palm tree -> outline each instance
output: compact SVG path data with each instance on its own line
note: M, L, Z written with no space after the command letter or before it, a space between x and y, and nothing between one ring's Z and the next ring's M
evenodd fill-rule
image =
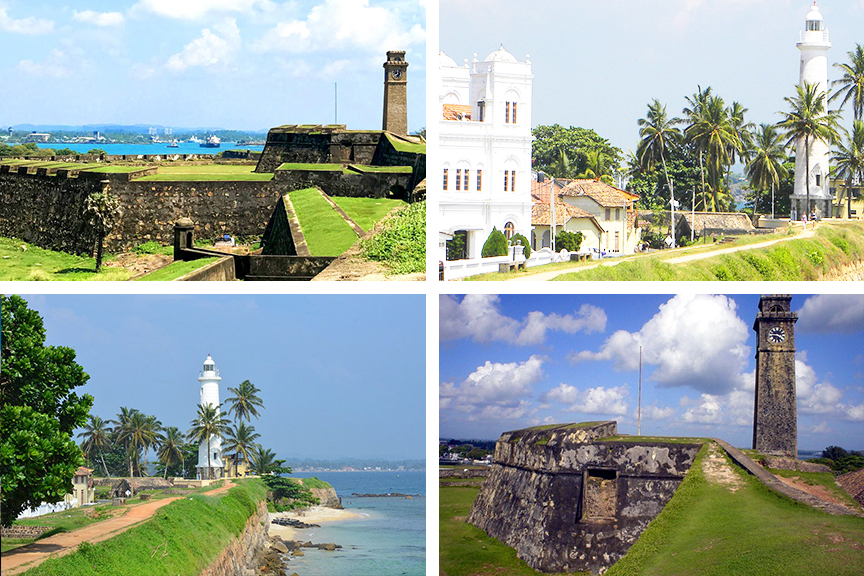
M810 144L814 139L832 143L838 141L838 112L826 110L826 93L818 90L818 85L806 82L802 85L796 85L796 96L783 98L791 107L791 112L779 112L784 118L776 125L785 131L784 138L789 138L785 146L790 146L803 138L804 142L806 167L805 174L806 198L805 212L810 212L810 165L809 160Z
M161 462L165 464L165 471L163 477L167 479L167 472L169 466L183 461L183 456L182 449L185 443L182 433L177 427L172 426L164 429L164 435L157 452L157 456Z
M691 97L685 97L689 105L682 110L690 124L684 129L684 136L693 146L698 155L702 187L703 206L704 206L705 190L705 175L703 161L703 151L699 143L693 140L691 131L701 116L706 103L711 96L712 87L708 86L705 90L701 90L701 85L697 85L697 92Z
M732 105L727 108L727 113L729 117L733 132L736 137L736 142L732 143L729 150L730 160L726 170L726 188L731 190L730 182L731 174L731 167L737 158L740 162L745 162L749 160L748 155L748 151L751 147L752 142L750 140L751 134L755 127L754 123L750 122L745 122L745 115L748 109L744 107L737 101L733 101Z
M122 215L122 205L118 197L110 193L109 181L104 181L102 192L92 192L85 200L85 211L96 231L95 246L96 267L94 272L99 273L102 265L104 239Z
M122 438L128 442L129 450L135 457L135 464L138 469L141 476L145 476L146 460L146 453L153 445L157 444L160 438L161 423L157 420L155 416L146 415L135 409L131 414L122 432ZM144 469L140 463L140 455L143 454L144 462Z
M130 439L131 431L130 423L134 414L138 413L138 409L132 409L125 407L120 407L120 413L116 415L118 419L109 421L113 425L114 441L123 445L126 452L129 468L129 476L133 478L133 467L131 453Z
M641 166L647 169L654 169L658 159L662 165L668 187L670 191L670 200L674 212L674 190L668 172L665 160L665 152L680 141L680 132L676 126L681 122L678 118L667 118L666 107L656 99L648 107L648 112L646 118L638 120L640 140L637 153ZM669 225L673 241L672 245L674 249L674 221Z
M225 402L232 405L226 413L230 415L233 411L235 421L244 419L251 421L250 416L259 417L258 407L263 409L263 402L256 394L261 391L248 380L244 380L237 388L228 387L228 392L232 392L235 396L226 399Z
M254 465L253 470L256 474L261 475L269 473L271 468L276 464L276 454L269 449L265 449L259 446L257 451L253 455L253 461Z
M112 444L111 437L112 429L106 425L109 423L94 415L90 415L90 422L84 426L84 431L76 437L83 438L82 449L92 460L92 455L93 451L98 451L106 476L110 476L104 460L104 450L110 448Z
M759 129L752 135L748 152L749 159L746 168L747 176L752 187L756 190L764 190L770 186L772 197L772 220L774 217L774 189L781 179L787 177L787 172L783 164L785 157L780 135L777 131L775 126L768 124L760 124Z
M710 96L706 100L694 124L689 127L689 137L706 156L708 169L709 183L713 196L713 210L717 211L720 201L720 187L721 175L732 161L731 151L740 147L740 141L735 133L735 127L721 97L717 96Z
M226 444L222 447L226 450L234 453L234 461L235 467L234 476L237 477L238 464L239 458L241 454L247 463L251 460L250 456L255 453L258 446L254 441L261 436L255 432L254 426L247 426L242 420L238 426L235 426L233 430L229 430L226 436Z
M844 145L843 142L838 141L837 146L838 150L834 154L833 158L839 178L846 177L847 214L847 218L851 218L852 181L857 176L860 182L864 185L864 120L853 120L853 130L851 136L847 132L848 145Z
M830 97L830 101L843 97L839 108L841 109L851 100L853 108L853 120L864 120L864 46L857 44L855 50L847 53L850 63L835 63L834 66L840 68L843 73L842 78L832 81L832 86L841 86L841 88Z
M211 439L217 437L224 437L228 430L229 420L222 417L221 406L214 406L210 404L198 406L197 417L190 423L191 427L187 434L188 441L193 441L199 444L206 439L207 444L208 466L208 479L212 479L213 473L210 454Z

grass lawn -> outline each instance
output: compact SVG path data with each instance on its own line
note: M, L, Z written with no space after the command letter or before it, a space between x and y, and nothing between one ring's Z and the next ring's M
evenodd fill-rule
M289 197L294 208L311 254L315 256L338 256L345 252L357 240L358 236L342 217L337 213L315 188L308 188L290 192Z
M254 173L255 165L211 164L203 165L171 166L159 166L158 173L136 179L136 181L270 181L273 177L273 173Z
M81 507L49 514L33 518L17 520L12 524L22 526L49 526L53 528L36 539L29 538L17 539L6 538L2 539L2 552L26 545L58 533L72 531L96 522L125 514L128 509L124 507L119 508L109 505L101 505L89 507Z
M343 210L365 231L369 230L391 210L395 207L407 204L402 200L366 198L340 197L331 197L332 200Z
M850 516L832 516L774 493L736 466L731 465L744 486L733 492L723 485L708 482L700 465L706 449L704 446L691 470L669 504L649 526L625 557L606 572L607 576L636 575L689 575L710 576L746 574L755 576L780 575L789 576L818 574L845 575L861 574L860 567L864 565L864 519Z
M188 261L176 261L164 267L136 279L138 281L167 281L174 280L192 271L203 267L211 263L218 261L220 257L212 257Z
M95 272L95 259L42 249L16 239L0 238L0 281L27 280L126 280L130 275L125 269L104 267L98 276ZM26 251L22 250L21 245L26 246Z
M439 487L439 576L490 576L494 575L509 576L538 576L545 574L531 568L516 556L516 551L495 539L488 536L481 530L465 521L472 505L479 492L479 483L477 487L453 486Z

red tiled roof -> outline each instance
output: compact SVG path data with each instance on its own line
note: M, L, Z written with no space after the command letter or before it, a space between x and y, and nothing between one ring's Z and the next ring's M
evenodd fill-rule
M471 120L471 105L445 104L443 106L443 118L446 120Z
M634 201L639 199L638 195L622 190L598 180L590 179L577 179L572 181L561 191L561 195L574 197L581 196L588 196L604 207L617 207L628 206Z
M91 475L94 469L90 469L83 466L81 466L76 470L75 475Z
M551 221L550 192L550 181L539 183L532 180L532 189L531 193L532 201L532 225L550 225ZM588 218L592 220L597 228L602 229L594 216L586 211L571 205L556 198L555 207L555 216L556 226L562 226L572 218ZM556 184L556 195L561 192Z

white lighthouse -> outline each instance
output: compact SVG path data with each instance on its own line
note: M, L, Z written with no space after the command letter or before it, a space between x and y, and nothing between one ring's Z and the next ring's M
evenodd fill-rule
M221 437L211 436L209 442L209 465L212 470L212 476L208 467L208 440L202 440L199 446L199 458L197 468L197 479L221 479L224 464L222 459L221 442ZM203 364L203 369L199 374L198 380L201 384L200 395L200 405L204 406L209 405L216 408L220 405L219 394L219 384L221 378L212 358L209 354Z
M800 218L804 211L809 215L812 210L816 210L818 215L830 218L832 205L829 187L829 169L830 149L826 142L820 140L810 141L809 166L809 175L807 171L807 163L805 145L803 139L796 143L796 159L794 189L791 199L795 217ZM815 84L819 92L827 94L829 89L827 52L831 47L828 31L825 27L822 16L815 1L806 18L805 30L801 32L797 46L801 53L799 84L803 87L805 83ZM807 187L807 177L809 181L810 206L806 207Z

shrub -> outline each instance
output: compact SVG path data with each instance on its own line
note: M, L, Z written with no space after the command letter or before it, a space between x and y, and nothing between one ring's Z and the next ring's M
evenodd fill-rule
M562 232L557 233L555 239L555 244L557 249L564 249L570 252L577 252L580 248L582 242L584 238L582 232L560 231Z
M521 246L524 246L524 251L523 253L526 259L530 257L531 251L530 244L528 240L524 235L520 234L515 234L511 239L511 245L517 245L517 243L521 243Z
M383 230L378 234L362 240L361 244L364 256L370 260L384 262L395 274L407 274L425 271L426 245L426 201L417 202L398 212L384 224Z
M506 256L508 253L508 242L504 234L495 227L493 229L483 246L481 254L483 258L501 256Z
M158 242L152 241L147 242L133 248L132 251L136 254L154 254L158 252L162 247Z

